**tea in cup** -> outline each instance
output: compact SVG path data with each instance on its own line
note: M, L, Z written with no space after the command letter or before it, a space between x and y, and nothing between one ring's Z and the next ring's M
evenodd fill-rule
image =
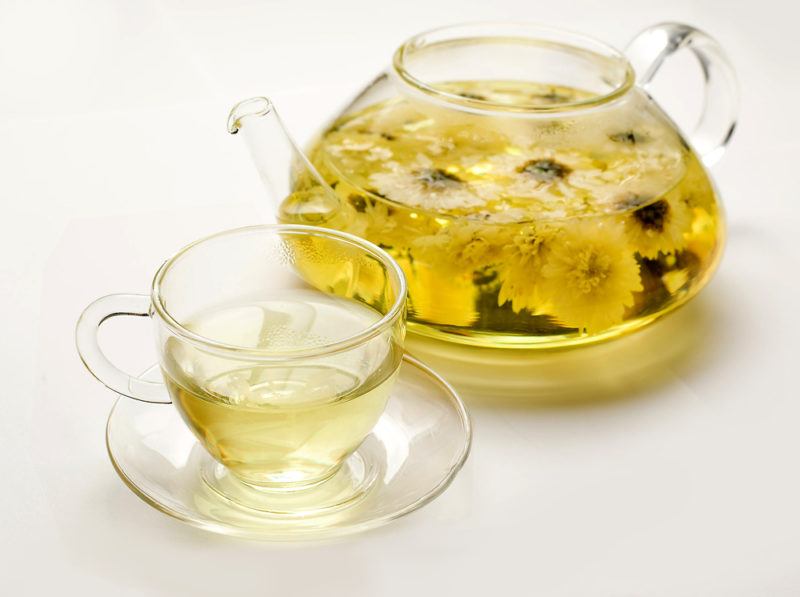
M150 295L109 295L94 302L82 313L75 335L83 363L102 383L119 394L148 402L171 402L207 452L230 473L250 487L281 492L312 488L331 478L368 435L383 412L402 359L405 325L406 283L401 269L387 253L369 242L346 233L299 225L247 227L215 234L187 246L164 263L154 277ZM120 371L104 356L97 343L97 330L105 320L118 315L151 316L164 384L139 380Z

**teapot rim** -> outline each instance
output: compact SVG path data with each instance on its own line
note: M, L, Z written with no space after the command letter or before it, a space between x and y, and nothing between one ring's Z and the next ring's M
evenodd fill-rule
M423 31L405 40L393 54L392 71L396 78L416 92L427 96L431 100L457 106L470 112L545 115L588 109L607 104L623 97L635 84L635 74L629 60L621 51L610 45L585 34L565 29L532 23L522 23L506 21L477 21L443 26ZM575 50L588 54L593 54L614 64L620 71L619 81L615 82L609 91L596 93L590 97L576 100L543 104L506 104L482 98L467 97L451 92L424 80L412 72L407 63L412 54L423 49L438 48L447 45L464 45L489 42L534 43L566 50Z

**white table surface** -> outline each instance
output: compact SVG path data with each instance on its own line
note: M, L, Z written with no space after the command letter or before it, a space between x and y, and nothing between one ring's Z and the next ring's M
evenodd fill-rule
M800 90L797 13L789 0L496 2L409 0L403 2L146 0L47 2L0 1L0 309L3 318L0 495L0 590L5 595L394 595L789 596L800 595L800 392L798 386L800 267L800 218L797 159ZM473 455L456 482L433 504L378 531L322 544L270 545L224 538L193 529L150 508L122 486L106 457L102 430L113 398L84 371L73 348L73 325L82 307L102 293L143 291L161 259L186 242L208 232L254 221L260 186L241 141L224 133L227 110L239 98L269 93L301 139L388 61L391 51L404 37L433 25L480 19L540 21L583 31L621 47L642 27L661 20L683 20L707 29L724 44L739 72L743 93L739 131L714 174L728 208L729 241L722 267L702 297L628 346L610 344L603 358L589 359L602 380L594 390L579 373L571 380L546 372L531 381L531 395L508 397L465 393L475 424ZM153 360L146 327L130 322L110 325L105 338L113 357L135 371ZM665 91L691 97L678 70ZM643 375L631 375L641 358Z

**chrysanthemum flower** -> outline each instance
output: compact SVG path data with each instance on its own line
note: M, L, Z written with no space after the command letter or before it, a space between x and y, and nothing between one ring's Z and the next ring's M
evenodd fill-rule
M395 162L385 164L388 170L374 173L369 177L369 181L380 195L407 206L429 210L444 211L471 208L484 205L486 201L473 191L472 185L453 173L437 168L430 159L419 155L414 163L406 166Z
M326 138L326 144L324 148L324 153L335 165L337 171L346 173L348 178L359 183L369 175L377 165L385 163L392 159L396 159L391 145L379 133L367 130L363 131L355 129L350 125L345 129L338 130L329 134Z
M537 227L530 224L521 227L512 234L503 249L504 258L511 262L518 262L523 265L525 265L539 258L541 254L542 244L549 233L548 233L544 227Z
M365 199L363 203L363 209L357 209L358 216L364 223L366 231L363 235L374 242L383 243L388 240L389 236L393 233L397 226L397 220L390 215L390 209L388 205L382 202L371 199Z
M498 307L511 301L512 310L517 313L524 309L528 310L533 313L541 309L541 301L536 285L540 276L542 246L544 235L529 224L516 232L503 247L503 258L499 273L501 284L498 296Z
M517 150L489 157L486 161L491 167L497 190L493 189L494 197L483 196L488 200L498 198L498 193L503 199L505 204L526 209L528 218L535 217L561 218L581 213L586 207L585 200L588 196L586 181L600 181L602 173L601 166L586 156L575 152L542 149L534 151Z
M348 202L343 202L341 207L334 220L329 223L332 227L355 235L366 239L369 226L369 220L356 210L353 205Z
M575 327L590 333L595 333L621 322L626 308L633 305L634 293L642 290L638 264L633 255L627 248L623 225L615 221L591 218L570 223L547 246L537 288L542 300L552 304L552 315L566 326Z
M411 244L415 256L427 263L437 263L444 271L461 272L470 272L493 265L502 258L502 249L508 240L509 232L507 227L487 225L476 222L467 221L463 222L452 222L435 234L417 237Z
M506 152L486 158L496 185L489 190L495 195L491 197L479 192L487 201L501 199L504 205L521 206L527 210L529 218L559 219L569 217L608 213L616 211L620 191L656 192L679 179L685 169L679 152L620 151L604 153L590 153L565 149L541 148L523 149L510 147Z
M539 273L537 268L534 268L532 263L524 264L516 262L504 265L500 268L499 273L501 283L498 295L498 306L502 306L507 303L511 303L512 310L517 314L525 308L532 313L536 312L537 305L541 302L536 286L537 277Z
M692 214L690 209L680 197L674 196L663 198L632 211L626 219L626 231L632 245L643 257L654 258L660 253L670 253L683 248L686 244L687 234L691 231L692 221Z

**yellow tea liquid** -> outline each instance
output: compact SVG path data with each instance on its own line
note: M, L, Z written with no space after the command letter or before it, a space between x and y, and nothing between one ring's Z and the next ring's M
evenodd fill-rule
M554 119L528 119L472 116L397 98L352 113L333 124L312 147L312 161L339 198L336 208L322 216L308 209L321 189L300 177L294 193L285 199L279 213L282 221L335 227L369 239L387 250L402 265L409 282L409 318L415 331L481 345L558 346L613 336L650 321L685 301L704 284L719 255L722 233L721 216L713 188L696 156L660 116L637 111L634 129L625 120L632 110ZM578 101L591 94L575 89L532 83L480 81L441 85L444 91L465 98L519 107Z
M169 338L162 371L173 401L190 428L215 458L241 479L254 484L277 487L317 482L326 478L361 442L377 422L384 409L401 357L394 348L372 344L334 355L288 364L258 364L229 360ZM379 313L358 303L312 291L287 291L280 299L218 309L200 314L186 326L200 335L237 346L282 350L308 348L345 338L381 319Z

